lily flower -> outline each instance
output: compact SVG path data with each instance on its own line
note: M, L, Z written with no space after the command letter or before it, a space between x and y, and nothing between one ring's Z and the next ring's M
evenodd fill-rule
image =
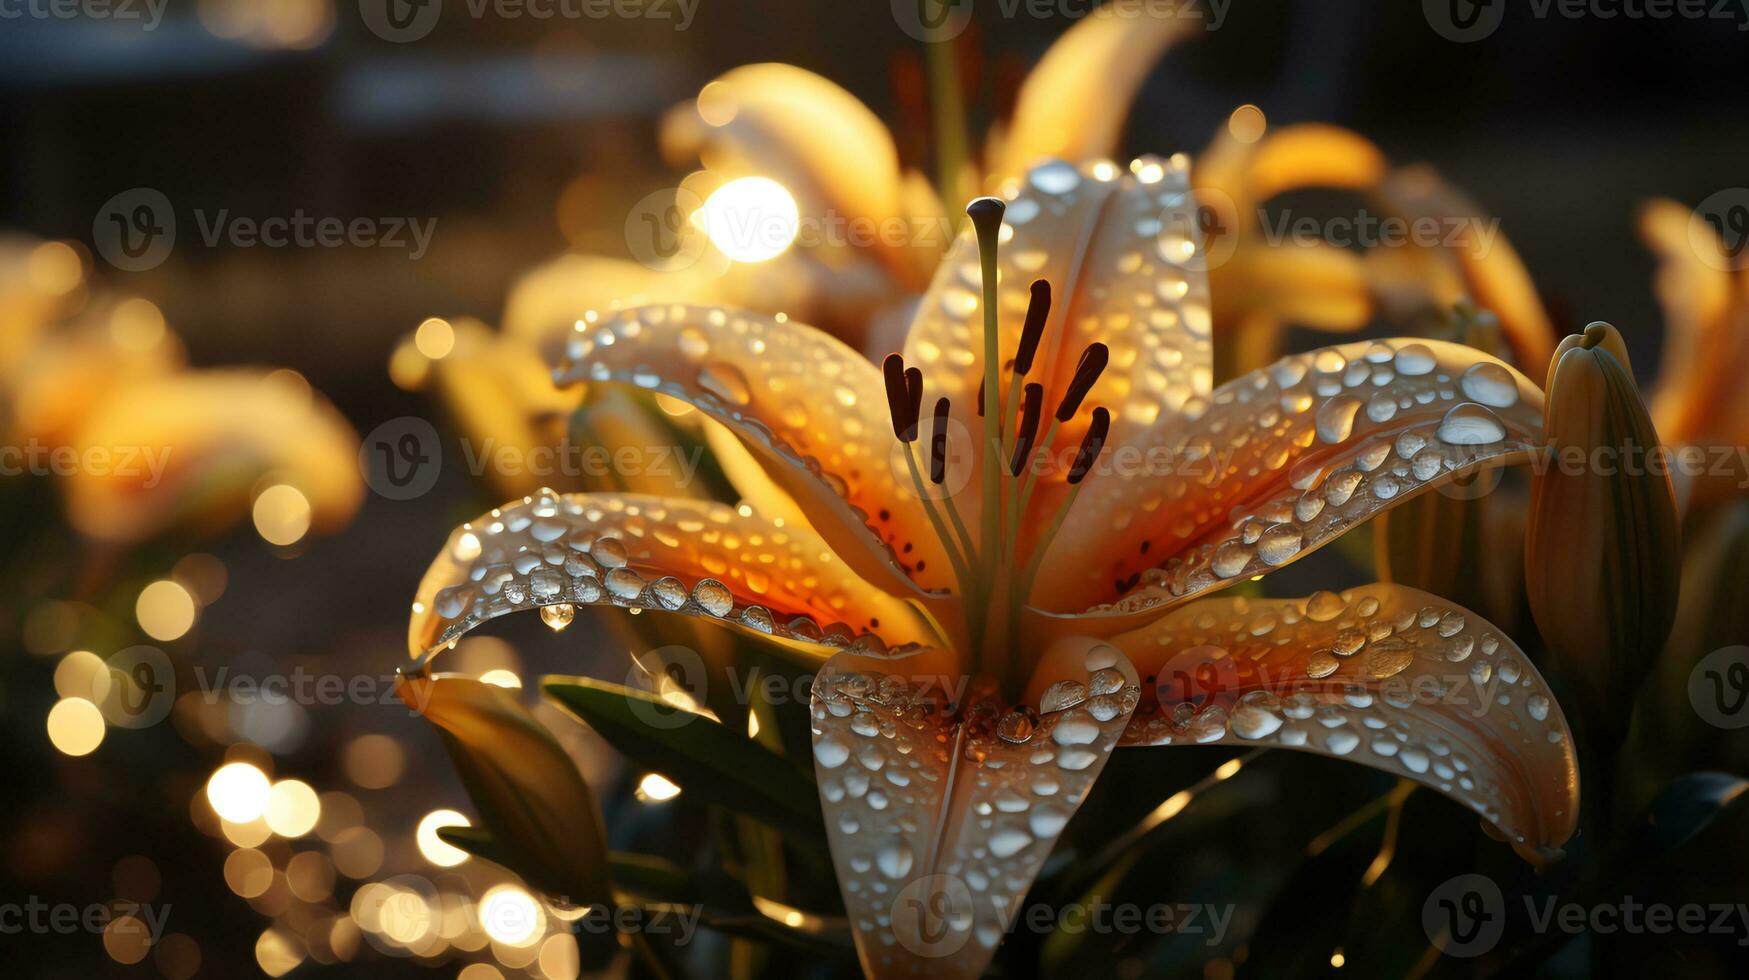
M81 465L56 467L70 523L85 536L108 543L134 543L176 528L211 534L248 513L254 495L274 484L291 486L307 506L310 527L328 533L344 525L362 502L364 487L358 468L358 439L348 421L295 373L256 367L187 369L181 343L151 301L112 293L91 282L77 253L66 243L0 237L0 389L0 437L17 447L35 446Z
M796 66L767 62L736 67L704 85L696 98L673 108L663 120L661 138L665 156L683 166L702 164L709 181L682 183L686 215L721 182L750 175L775 180L792 196L802 217L830 222L819 242L802 242L763 262L733 261L707 242L692 262L663 263L659 270L625 259L575 254L562 256L530 272L514 289L505 314L504 332L547 349L567 336L579 310L618 311L648 302L721 303L799 317L866 351L884 352L889 339L900 337L915 305L953 239L953 222L939 195L963 199L958 189L992 186L1045 157L1094 160L1115 154L1134 96L1165 50L1201 28L1193 17L1137 16L1103 7L1079 21L1054 42L1020 86L1012 116L986 133L982 149L938 189L921 172L903 165L893 133L873 110L832 80Z
M456 529L419 586L408 630L416 670L480 623L517 610L596 604L694 616L766 641L817 666L811 706L815 771L836 872L867 974L976 976L993 955L1037 872L1116 747L1181 744L1266 745L1351 759L1433 788L1472 809L1526 855L1559 847L1576 827L1578 774L1568 726L1548 687L1508 636L1466 609L1412 588L1378 584L1291 600L1208 596L1296 561L1382 511L1479 467L1528 460L1541 436L1541 393L1533 382L1478 350L1433 340L1355 342L1288 357L1216 388L1211 382L1210 291L1202 268L1187 158L1044 163L967 208L974 222L938 271L900 351L878 368L842 342L794 321L729 309L674 304L640 308L578 325L565 345L559 380L622 383L687 401L741 439L765 476L742 507L620 494L530 494Z

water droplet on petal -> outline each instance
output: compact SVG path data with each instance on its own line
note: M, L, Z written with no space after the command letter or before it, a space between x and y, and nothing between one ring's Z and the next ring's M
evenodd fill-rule
M1498 408L1510 408L1520 400L1518 386L1510 371L1503 365L1488 360L1473 365L1465 371L1460 380L1460 385L1466 397L1482 404Z
M1440 440L1453 445L1484 445L1502 441L1506 435L1506 430L1500 420L1490 409L1478 404L1466 402L1455 406L1447 412L1438 427L1436 434Z
M540 610L540 616L543 622L555 632L563 631L573 620L575 615L575 607L568 603L559 603L542 606Z
M731 611L733 604L733 596L727 587L718 580L708 578L700 581L693 589L692 598L704 610L711 615L719 617L725 616Z
M751 392L746 377L738 367L726 362L712 362L704 366L700 371L698 378L699 385L730 405L745 406L751 401Z
M1407 376L1418 376L1427 374L1434 370L1437 365L1437 359L1432 350L1423 344L1415 343L1401 348L1395 355L1395 368L1398 373Z
M1348 439L1352 432L1354 419L1361 405L1360 399L1348 395L1338 395L1329 399L1319 407L1316 417L1316 429L1318 437L1325 443L1334 444L1340 443Z
M1295 524L1283 523L1275 526L1264 532L1258 543L1257 555L1266 563L1272 565L1281 565L1292 559L1300 550L1303 539L1300 528Z

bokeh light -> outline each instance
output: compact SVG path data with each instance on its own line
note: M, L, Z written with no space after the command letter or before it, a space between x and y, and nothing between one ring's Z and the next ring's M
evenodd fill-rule
M210 806L222 819L237 824L247 824L261 818L268 808L272 793L272 785L267 776L255 765L245 762L233 762L220 767L211 777L206 786L206 796Z
M58 751L70 756L84 756L94 751L102 743L105 732L105 723L100 709L88 699L74 697L61 699L48 713L47 730L51 742Z
M312 509L306 496L295 487L283 484L267 487L256 497L252 513L254 525L262 538L272 545L290 546L302 539L311 527Z
M415 835L417 845L422 855L430 862L441 867L453 867L465 862L471 857L468 853L442 840L437 834L438 828L456 826L471 826L469 819L455 810L439 809L429 813L419 822Z
M160 580L152 583L142 590L136 602L136 616L142 629L152 638L165 642L176 640L186 634L193 624L196 616L196 605L188 590L179 583L171 580Z
M757 263L776 258L793 243L799 233L799 212L795 200L781 184L766 177L745 177L727 182L710 194L699 211L698 220L711 242L725 255L738 262Z

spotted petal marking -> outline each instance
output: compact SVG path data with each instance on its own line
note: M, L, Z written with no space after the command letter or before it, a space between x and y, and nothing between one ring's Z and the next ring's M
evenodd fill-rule
M849 645L876 651L929 638L903 603L867 587L808 528L776 525L723 504L619 494L556 494L546 491L495 509L456 529L421 581L409 627L409 647L415 660L446 646L485 621L517 610L582 605L610 605L702 616L823 658Z
M1476 615L1430 594L1399 586L1375 584L1340 593L1321 592L1305 599L1211 598L1180 607L1152 626L1113 638L1145 678L1143 703L1129 722L1123 745L1262 744L1346 758L1422 783L1473 809L1522 849L1556 848L1573 834L1577 821L1578 773L1571 732L1547 684L1509 637Z
M685 400L724 424L746 442L827 541L868 582L896 594L917 595L917 587L942 588L951 580L951 568L912 489L903 457L894 457L896 447L879 370L861 355L825 333L784 319L718 308L675 305L631 309L594 324L580 323L566 345L558 379L624 382Z
M1469 347L1430 340L1399 339L1346 344L1292 356L1223 385L1208 398L1189 405L1183 418L1165 422L1127 449L1109 451L1105 470L1090 477L1057 541L1075 541L1074 561L1048 561L1035 595L1057 596L1057 608L1087 608L1102 616L1152 615L1171 603L1275 569L1327 543L1383 510L1481 466L1523 461L1541 440L1541 391L1509 366Z
M815 681L811 706L816 770L834 862L866 975L873 977L976 977L982 972L1014 919L1035 875L1116 745L1139 695L1135 671L1114 647L1079 637L1052 647L1034 676L1028 702L1042 709L1003 713L992 691L979 686L967 691L951 657L937 650L883 659L846 652L829 661ZM958 719L945 709L962 691L970 706Z

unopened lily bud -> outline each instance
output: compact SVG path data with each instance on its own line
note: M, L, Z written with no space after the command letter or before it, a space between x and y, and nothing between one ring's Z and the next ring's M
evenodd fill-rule
M1675 613L1680 575L1680 540L1672 485L1659 440L1634 382L1621 336L1609 324L1597 323L1559 344L1550 367L1545 432L1550 456L1534 480L1526 537L1526 586L1532 612L1557 665L1582 689L1599 732L1625 730L1627 706L1667 635Z
M495 852L533 887L573 905L610 902L606 841L598 806L573 762L547 729L520 705L512 691L462 676L442 675L431 677L401 677L396 688L401 699L440 729L452 761L492 838Z

